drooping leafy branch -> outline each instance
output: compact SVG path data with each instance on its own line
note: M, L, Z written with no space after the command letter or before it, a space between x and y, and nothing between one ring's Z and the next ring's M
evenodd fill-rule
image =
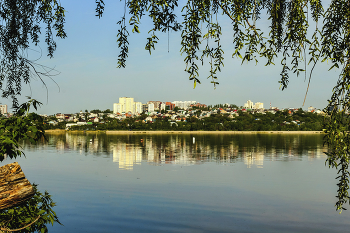
M209 58L210 76L215 87L218 83L217 74L224 65L223 60L224 51L220 42L221 26L218 15L223 15L220 21L230 21L232 25L233 45L235 49L232 55L244 61L253 61L258 62L261 57L265 58L266 65L275 64L276 57L281 56L282 69L280 82L283 90L288 86L290 72L298 75L306 69L306 52L313 54L308 63L315 63L319 60L314 58L321 56L320 41L316 34L320 32L318 28L314 28L314 35L312 41L306 36L309 29L309 19L317 23L323 16L324 11L320 0L249 0L245 1L231 0L190 0L183 2L175 0L149 0L145 1L135 0L123 0L125 10L119 23L121 27L118 31L117 40L120 51L118 62L118 67L126 67L126 60L128 56L128 27L126 23L128 17L132 32L140 33L140 19L147 14L152 19L153 27L149 31L150 36L146 40L145 49L151 53L158 41L157 32L177 31L181 30L181 53L185 55L184 61L186 66L185 71L189 74L189 79L194 81L194 85L200 82L198 60L204 65L204 58ZM264 32L256 26L261 18L261 14L265 9L267 19L271 21L269 33ZM102 16L104 7L104 1L96 1L97 5L96 10L98 18ZM182 14L179 22L175 13L176 7L181 7ZM202 30L202 25L206 25L207 30Z
M20 140L28 140L29 142L34 144L38 141L45 138L45 134L43 122L43 118L35 113L28 113L31 106L37 110L37 108L41 103L31 98L28 102L23 104L16 108L13 116L8 118L0 118L0 160L1 162L6 154L10 158L15 158L25 154L20 146Z
M349 201L349 172L348 170L350 154L349 146L350 144L349 124L350 90L350 3L347 1L333 1L325 13L324 24L321 34L322 38L321 51L320 56L324 61L327 60L331 61L333 65L330 69L342 67L337 84L333 89L333 93L325 110L329 116L326 117L325 130L326 134L325 141L329 148L328 156L327 160L329 167L335 167L338 171L338 191L336 207L340 212L345 209L343 205Z
M18 106L17 96L21 94L22 84L26 84L30 83L32 77L36 76L40 78L47 73L38 71L41 67L36 62L30 59L27 55L27 51L30 46L38 46L40 41L40 34L45 31L45 42L47 46L47 54L51 59L56 48L56 44L54 40L53 30L56 31L56 37L65 38L66 34L64 30L65 14L64 8L61 5L59 0L1 0L0 3L0 75L0 86L2 97L5 98L11 97L13 101L13 106ZM44 31L41 27L45 26Z

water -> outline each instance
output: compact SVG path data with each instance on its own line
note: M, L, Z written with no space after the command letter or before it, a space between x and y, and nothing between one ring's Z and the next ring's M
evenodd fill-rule
M322 135L283 135L279 134L223 135L118 135L92 134L58 134L49 136L49 142L33 146L23 143L27 157L17 159L29 181L39 184L39 190L48 190L57 204L55 210L64 226L56 225L50 227L49 232L343 232L349 229L349 211L345 211L340 215L335 211L336 193L336 171L325 166L325 155L323 154ZM16 161L7 159L1 165Z

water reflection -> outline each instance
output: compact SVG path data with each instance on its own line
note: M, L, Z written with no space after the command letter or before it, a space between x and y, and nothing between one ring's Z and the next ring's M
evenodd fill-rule
M112 143L114 144L111 146L113 153L113 162L118 163L119 163L119 169L130 170L132 170L134 165L141 165L142 157L142 151L138 148L131 145L127 145L126 143L122 143L116 144Z
M55 147L57 151L63 153L66 151L77 151L81 154L92 154L96 156L112 157L112 161L119 164L119 168L125 170L132 170L134 166L141 165L142 161L152 165L160 165L168 163L186 165L199 164L207 162L226 163L244 162L248 168L256 167L263 168L265 161L282 161L301 160L302 156L306 156L310 160L317 158L325 158L322 140L322 135L316 134L309 135L305 134L296 135L275 134L222 135L204 134L183 135L181 134L137 135L108 135L101 133L66 133L62 134L48 134L48 142L42 141L39 145L35 146L23 142L22 146L29 150L34 147L37 149L44 150L48 147Z

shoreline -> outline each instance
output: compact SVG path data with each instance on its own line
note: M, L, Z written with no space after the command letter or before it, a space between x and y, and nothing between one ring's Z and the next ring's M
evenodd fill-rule
M106 134L323 134L323 131L106 131Z
M115 134L324 134L324 132L322 131L112 131L108 130L106 131L85 131L86 134L87 133L103 133L112 135ZM56 129L54 130L45 130L45 133L52 134L73 133L83 133L84 131L68 131L60 129Z

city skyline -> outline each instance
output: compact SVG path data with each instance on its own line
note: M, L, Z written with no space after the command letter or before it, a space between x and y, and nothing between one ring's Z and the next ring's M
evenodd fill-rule
M144 103L150 100L163 100L167 101L172 99L185 100L195 99L199 102L209 105L224 103L243 105L248 99L255 100L280 108L305 108L312 106L321 109L327 105L327 100L331 95L331 89L336 83L339 71L327 71L331 65L326 63L318 64L314 70L305 105L302 106L307 88L309 76L290 74L290 80L288 88L281 92L279 82L280 78L281 66L277 58L274 66L264 67L264 60L259 60L259 64L251 63L241 65L241 59L231 58L234 49L232 45L232 37L230 33L223 33L221 40L225 54L224 67L218 75L219 85L215 88L206 78L209 74L209 67L206 60L204 66L200 68L200 79L202 84L197 84L195 89L192 81L188 80L188 74L184 71L185 65L183 61L184 57L180 53L180 32L169 32L169 48L167 34L158 33L159 41L151 56L144 48L148 36L147 32L150 26L149 22L144 21L140 28L141 34L130 34L129 56L124 69L116 69L119 52L116 41L117 28L116 23L123 10L119 2L106 1L106 10L101 20L95 17L95 2L78 0L74 1L62 0L62 4L66 9L66 26L67 38L63 40L56 39L57 49L52 60L47 58L44 44L40 43L41 50L37 47L33 47L34 51L29 51L28 58L34 60L39 58L38 63L55 69L52 73L54 81L44 78L48 91L36 76L32 78L31 86L24 86L22 94L19 98L20 103L27 101L26 96L31 96L44 104L36 111L40 114L53 114L59 112L77 112L87 109L112 109L111 103L115 102L121 96L132 96L139 101ZM223 32L231 32L232 28L229 21L221 25ZM1 104L7 104L11 111L11 100L2 99ZM311 71L311 66L306 68Z
M274 106L269 103L264 108L264 103L258 102L255 103L250 100L242 104L230 103L219 103L212 105L208 105L205 103L201 103L197 101L179 101L177 100L169 102L167 101L147 101L146 103L140 102L135 102L133 97L119 97L119 103L113 103L111 108L102 109L104 108L82 109L75 112L55 112L50 114L44 113L40 113L43 115L68 114L77 113L86 111L90 112L96 110L104 111L109 109L111 111L115 114L125 113L129 112L133 114L139 114L145 111L148 112L159 112L166 109L171 110L175 107L179 107L179 109L187 110L190 106L195 104L203 106L213 107L216 105L223 105L228 107L232 107L232 105L236 105L239 108L246 109L298 109L293 107L279 108ZM6 105L0 105L0 113L12 113L11 109L11 107L9 107L5 104ZM307 112L310 108L324 110L312 106L301 108ZM158 107L153 103L158 103L159 105ZM173 107L169 108L169 104L173 105Z

